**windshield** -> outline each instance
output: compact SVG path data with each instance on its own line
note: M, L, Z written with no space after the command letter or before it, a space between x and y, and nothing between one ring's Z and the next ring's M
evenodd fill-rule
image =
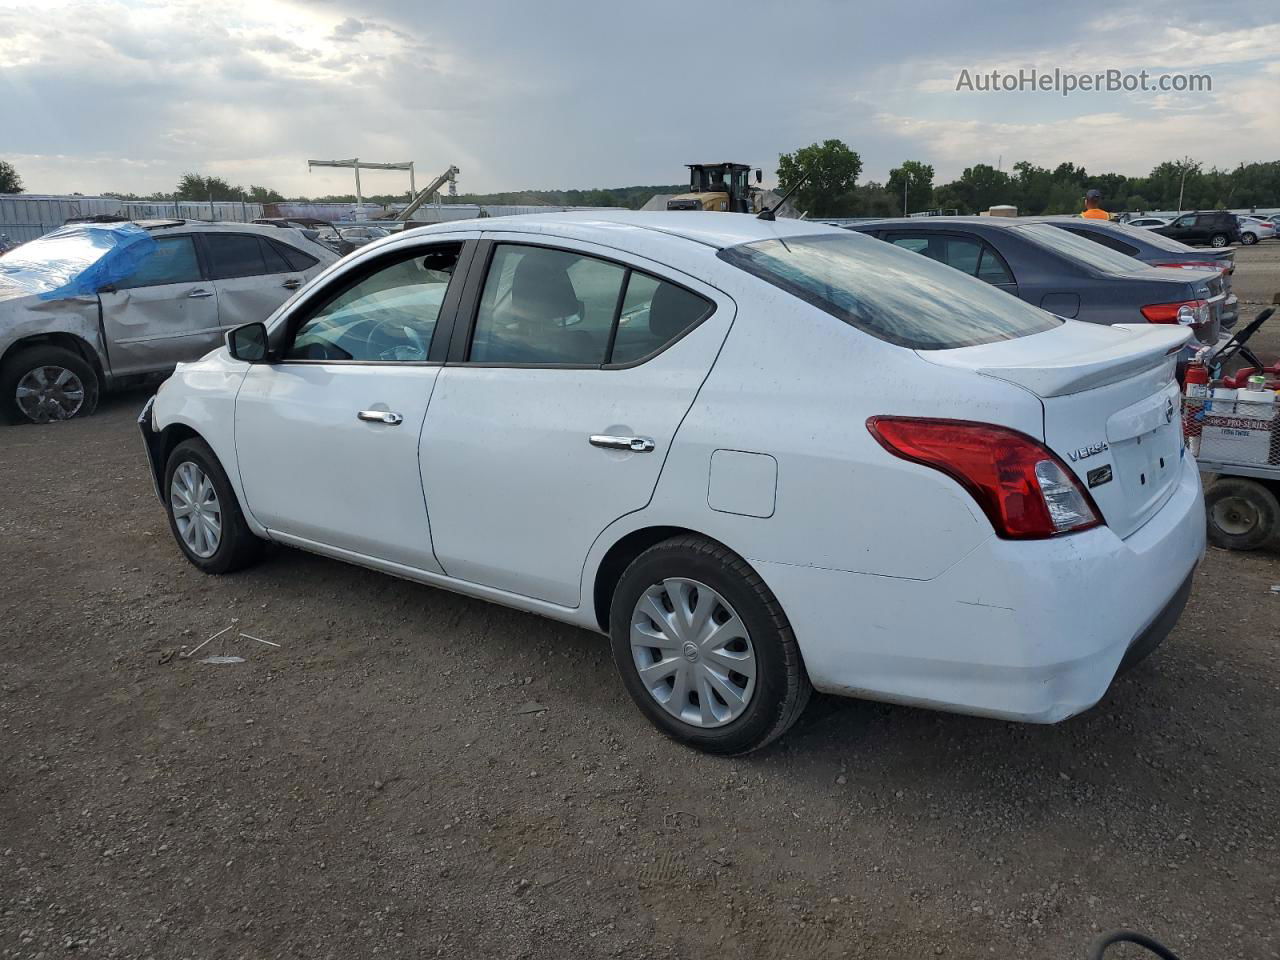
M1100 272L1113 275L1128 274L1148 269L1148 265L1134 258L1111 249L1091 240L1047 223L1033 223L1015 227L1025 238L1081 262Z
M956 269L876 239L848 232L760 241L721 250L717 256L874 336L897 345L924 350L955 348L1017 338L1054 328L1063 321Z
M95 294L103 287L120 281L134 273L157 248L157 243L147 231L131 223L77 224L65 226L42 236L0 256L0 277L42 299L48 300Z

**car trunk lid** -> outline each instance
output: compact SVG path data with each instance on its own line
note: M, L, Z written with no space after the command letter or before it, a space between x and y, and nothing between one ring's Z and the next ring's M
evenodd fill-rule
M1183 454L1178 384L1173 377L1178 353L1191 334L1184 328L1159 325L1097 325L1069 322L1054 330L1013 340L942 351L918 351L925 360L1015 384L1038 396L1044 410L1044 443L1064 461L1098 506L1107 525L1120 537L1127 537L1145 523L1173 494Z

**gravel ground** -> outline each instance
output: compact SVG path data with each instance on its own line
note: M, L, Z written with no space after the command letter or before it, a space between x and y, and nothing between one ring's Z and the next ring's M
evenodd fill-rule
M1280 553L1208 553L1186 613L1169 641L1086 714L1054 727L1026 726L819 697L789 736L762 753L731 761L700 756L663 739L642 720L616 680L603 637L286 549L236 577L205 578L180 558L150 487L133 421L144 395L124 394L86 421L0 432L0 561L9 573L0 589L0 957L534 957L1079 957L1097 929L1126 925L1156 933L1188 959L1280 958L1280 675L1276 656L1280 622ZM1280 245L1242 252L1238 286L1261 302L1266 283L1280 290ZM208 653L239 655L246 662L219 666L195 662ZM235 625L191 660L181 656L220 628ZM229 639L242 631L281 646Z

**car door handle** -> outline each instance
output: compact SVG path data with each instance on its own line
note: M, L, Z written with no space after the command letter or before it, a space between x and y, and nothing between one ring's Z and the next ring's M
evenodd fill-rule
M284 281L281 285L284 288L290 290L297 290L301 285L301 280L296 278L291 278Z
M207 298L213 296L213 292L202 288L198 288L188 293L187 297L195 299L202 298Z
M601 448L627 450L634 452L652 452L655 448L655 443L651 438L602 435L591 435L589 439L590 444Z
M389 425L400 425L403 421L403 417L401 414L389 411L379 410L362 410L357 413L357 418L362 421L378 423Z

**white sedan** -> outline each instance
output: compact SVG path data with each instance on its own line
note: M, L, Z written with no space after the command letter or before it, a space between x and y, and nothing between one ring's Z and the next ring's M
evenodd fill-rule
M1033 722L1057 722L1097 703L1120 668L1145 656L1168 633L1185 603L1206 536L1199 472L1183 446L1174 361L1189 332L1171 325L1106 326L1061 320L951 268L868 237L818 224L721 213L633 214L608 212L441 224L377 241L327 270L267 321L233 330L226 347L178 368L139 418L157 486L179 548L198 569L219 574L248 565L271 540L609 634L622 681L644 714L666 734L710 752L754 750L787 730L815 690Z

